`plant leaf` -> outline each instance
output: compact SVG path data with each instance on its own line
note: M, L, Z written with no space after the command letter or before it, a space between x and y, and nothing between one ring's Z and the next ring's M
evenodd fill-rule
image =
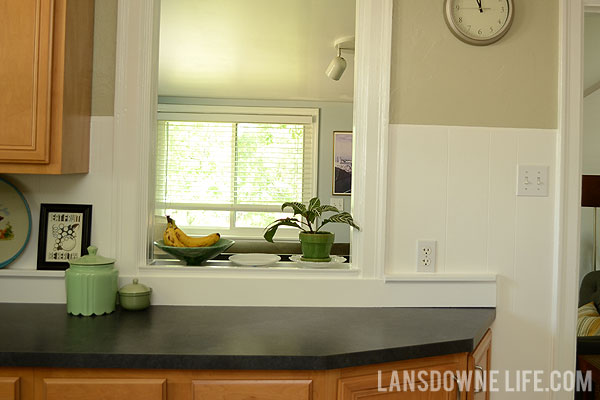
M322 225L324 225L331 222L334 223L344 223L349 225L357 229L357 230L361 230L360 229L354 222L351 214L347 212L340 212L340 213L332 215L332 216L324 220Z
M337 208L333 206L329 205L323 205L319 207L318 208L318 209L320 213L321 214L325 212L333 212L340 213L340 210Z
M320 215L313 210L309 210L307 211L306 211L305 215L304 215L307 221L311 224L315 222L316 217L317 217Z
M299 223L298 219L292 218L287 218L281 219L275 221L265 228L265 231L263 235L264 239L269 242L273 242L273 238L278 228L282 225L295 227L303 231L304 230Z
M305 212L306 214L306 207L303 203L297 202L286 202L282 204L281 209L283 212L286 207L289 207L293 209L294 215L303 215L303 217Z
M313 211L318 208L320 207L320 199L317 197L313 197L315 198L310 199L309 203L308 208L309 211Z

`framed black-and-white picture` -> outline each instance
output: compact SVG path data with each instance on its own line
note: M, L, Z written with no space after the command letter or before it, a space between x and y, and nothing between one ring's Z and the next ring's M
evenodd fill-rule
M66 270L69 266L68 262L87 254L87 248L90 244L91 236L92 205L48 204L41 204L38 245L38 261L37 266L38 270Z
M334 158L333 167L333 195L351 195L352 167L352 132L344 131L333 131L333 154Z

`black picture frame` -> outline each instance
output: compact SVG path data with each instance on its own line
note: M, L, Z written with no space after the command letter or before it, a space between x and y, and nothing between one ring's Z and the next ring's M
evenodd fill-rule
M92 205L70 204L41 204L38 243L38 253L37 270L65 270L70 266L68 261L78 258L83 255L87 254L87 248L91 242ZM50 244L54 245L54 249L48 249Z

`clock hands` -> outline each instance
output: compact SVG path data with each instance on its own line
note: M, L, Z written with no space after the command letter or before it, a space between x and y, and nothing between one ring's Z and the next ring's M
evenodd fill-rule
M476 0L480 13L483 13L483 9L482 7L481 0Z

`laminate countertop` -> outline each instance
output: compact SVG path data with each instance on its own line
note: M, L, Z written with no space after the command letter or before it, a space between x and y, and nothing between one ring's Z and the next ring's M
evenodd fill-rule
M65 304L18 304L0 303L0 366L91 368L191 369L317 370L332 369L472 351L495 319L495 308L344 308L152 306L148 310L133 312L119 310L109 315L86 317L67 315Z

